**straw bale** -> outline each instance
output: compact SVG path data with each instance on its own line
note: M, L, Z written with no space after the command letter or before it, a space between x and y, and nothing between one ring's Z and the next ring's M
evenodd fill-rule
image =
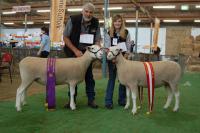
M196 35L195 41L200 41L200 35L198 35L197 37Z
M200 53L200 44L198 44L194 43L194 51L199 51Z
M200 65L189 65L187 69L190 71L200 71Z
M196 41L193 43L200 45L200 41Z
M193 52L192 56L195 57L199 57L200 52L198 51L193 51Z
M184 48L192 48L192 50L194 46L191 42L191 44L185 43L181 43L181 46L179 47Z
M192 36L188 36L190 37L186 37L182 40L181 44L190 45L194 42L194 37Z
M181 48L180 53L186 55L192 55L193 53L193 49L191 48Z

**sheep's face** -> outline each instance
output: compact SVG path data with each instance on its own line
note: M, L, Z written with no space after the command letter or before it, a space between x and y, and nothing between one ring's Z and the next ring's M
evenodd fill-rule
M107 53L107 58L108 60L112 60L112 59L116 58L117 54L118 56L121 50L118 46L112 46L114 47L110 47Z
M100 46L96 45L94 45L87 47L87 48L90 53L90 56L94 58L101 59L102 59L103 54L103 50Z

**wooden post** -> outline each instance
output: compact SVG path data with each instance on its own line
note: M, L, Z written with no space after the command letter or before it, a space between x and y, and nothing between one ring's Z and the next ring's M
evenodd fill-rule
M152 49L157 50L157 47L158 43L157 45L158 41L158 37L160 25L160 21L157 17L155 20L154 33L153 40L153 44L154 48Z
M104 48L105 46L105 37L108 31L109 23L108 24L109 13L108 9L109 5L109 0L104 0ZM106 78L106 54L104 50L102 61L102 72L103 78Z
M25 29L24 27L25 31L24 29L24 35L27 31L27 12L25 12L25 22L24 20L25 24Z
M51 0L51 25L50 23L51 30L50 35L52 44L53 43L58 43L62 41L61 37L62 37L64 26L65 10L66 4L66 0Z
M135 23L135 53L136 53L136 56L137 56L137 46L138 46L138 18L139 18L139 9L141 8L139 6L136 6L136 23ZM137 57L136 57L137 58Z
M152 53L152 40L153 28L153 22L151 20L150 27L150 53Z

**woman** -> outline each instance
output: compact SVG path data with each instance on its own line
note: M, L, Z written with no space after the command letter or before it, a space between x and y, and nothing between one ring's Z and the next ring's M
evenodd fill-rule
M126 42L130 42L130 36L127 29L125 29L125 26L123 18L121 15L117 15L112 18L112 25L109 31L109 36L106 37L106 47L114 46L124 42L128 50L129 52L130 50L130 46L127 46L129 44ZM115 84L116 74L116 66L114 62L115 61L108 61L109 78L106 91L105 102L105 107L109 109L112 109L113 107L113 102L112 97L113 99L113 93ZM126 88L124 85L120 84L119 85L119 93L118 102L119 106L125 106L126 100ZM123 53L124 55L126 54L124 53Z
M49 33L49 29L45 27L42 27L41 30L41 35L42 33L41 38L41 45L39 51L38 50L37 55L41 57L42 58L47 58L49 54L50 50L50 42Z

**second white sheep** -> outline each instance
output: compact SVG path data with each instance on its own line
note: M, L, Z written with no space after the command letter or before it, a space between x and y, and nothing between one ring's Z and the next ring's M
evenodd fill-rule
M137 90L138 86L142 86L146 88L147 86L146 72L145 69L143 62L137 61L131 61L126 59L122 56L120 48L117 46L113 46L115 47L110 47L107 55L107 59L110 60L115 59L116 63L118 77L121 84L125 85L127 88L127 100L125 108L127 110L130 105L130 98L129 94L131 90L133 104L132 112L134 116L135 115L137 111L136 100L137 94ZM164 106L165 109L169 107L171 103L174 94L175 98L175 105L173 109L173 111L177 111L179 108L179 91L177 87L181 76L181 68L179 64L175 62L171 61L158 61L156 62L152 62L153 67L155 76L155 87L165 86L167 91L168 91L168 97L165 105Z

